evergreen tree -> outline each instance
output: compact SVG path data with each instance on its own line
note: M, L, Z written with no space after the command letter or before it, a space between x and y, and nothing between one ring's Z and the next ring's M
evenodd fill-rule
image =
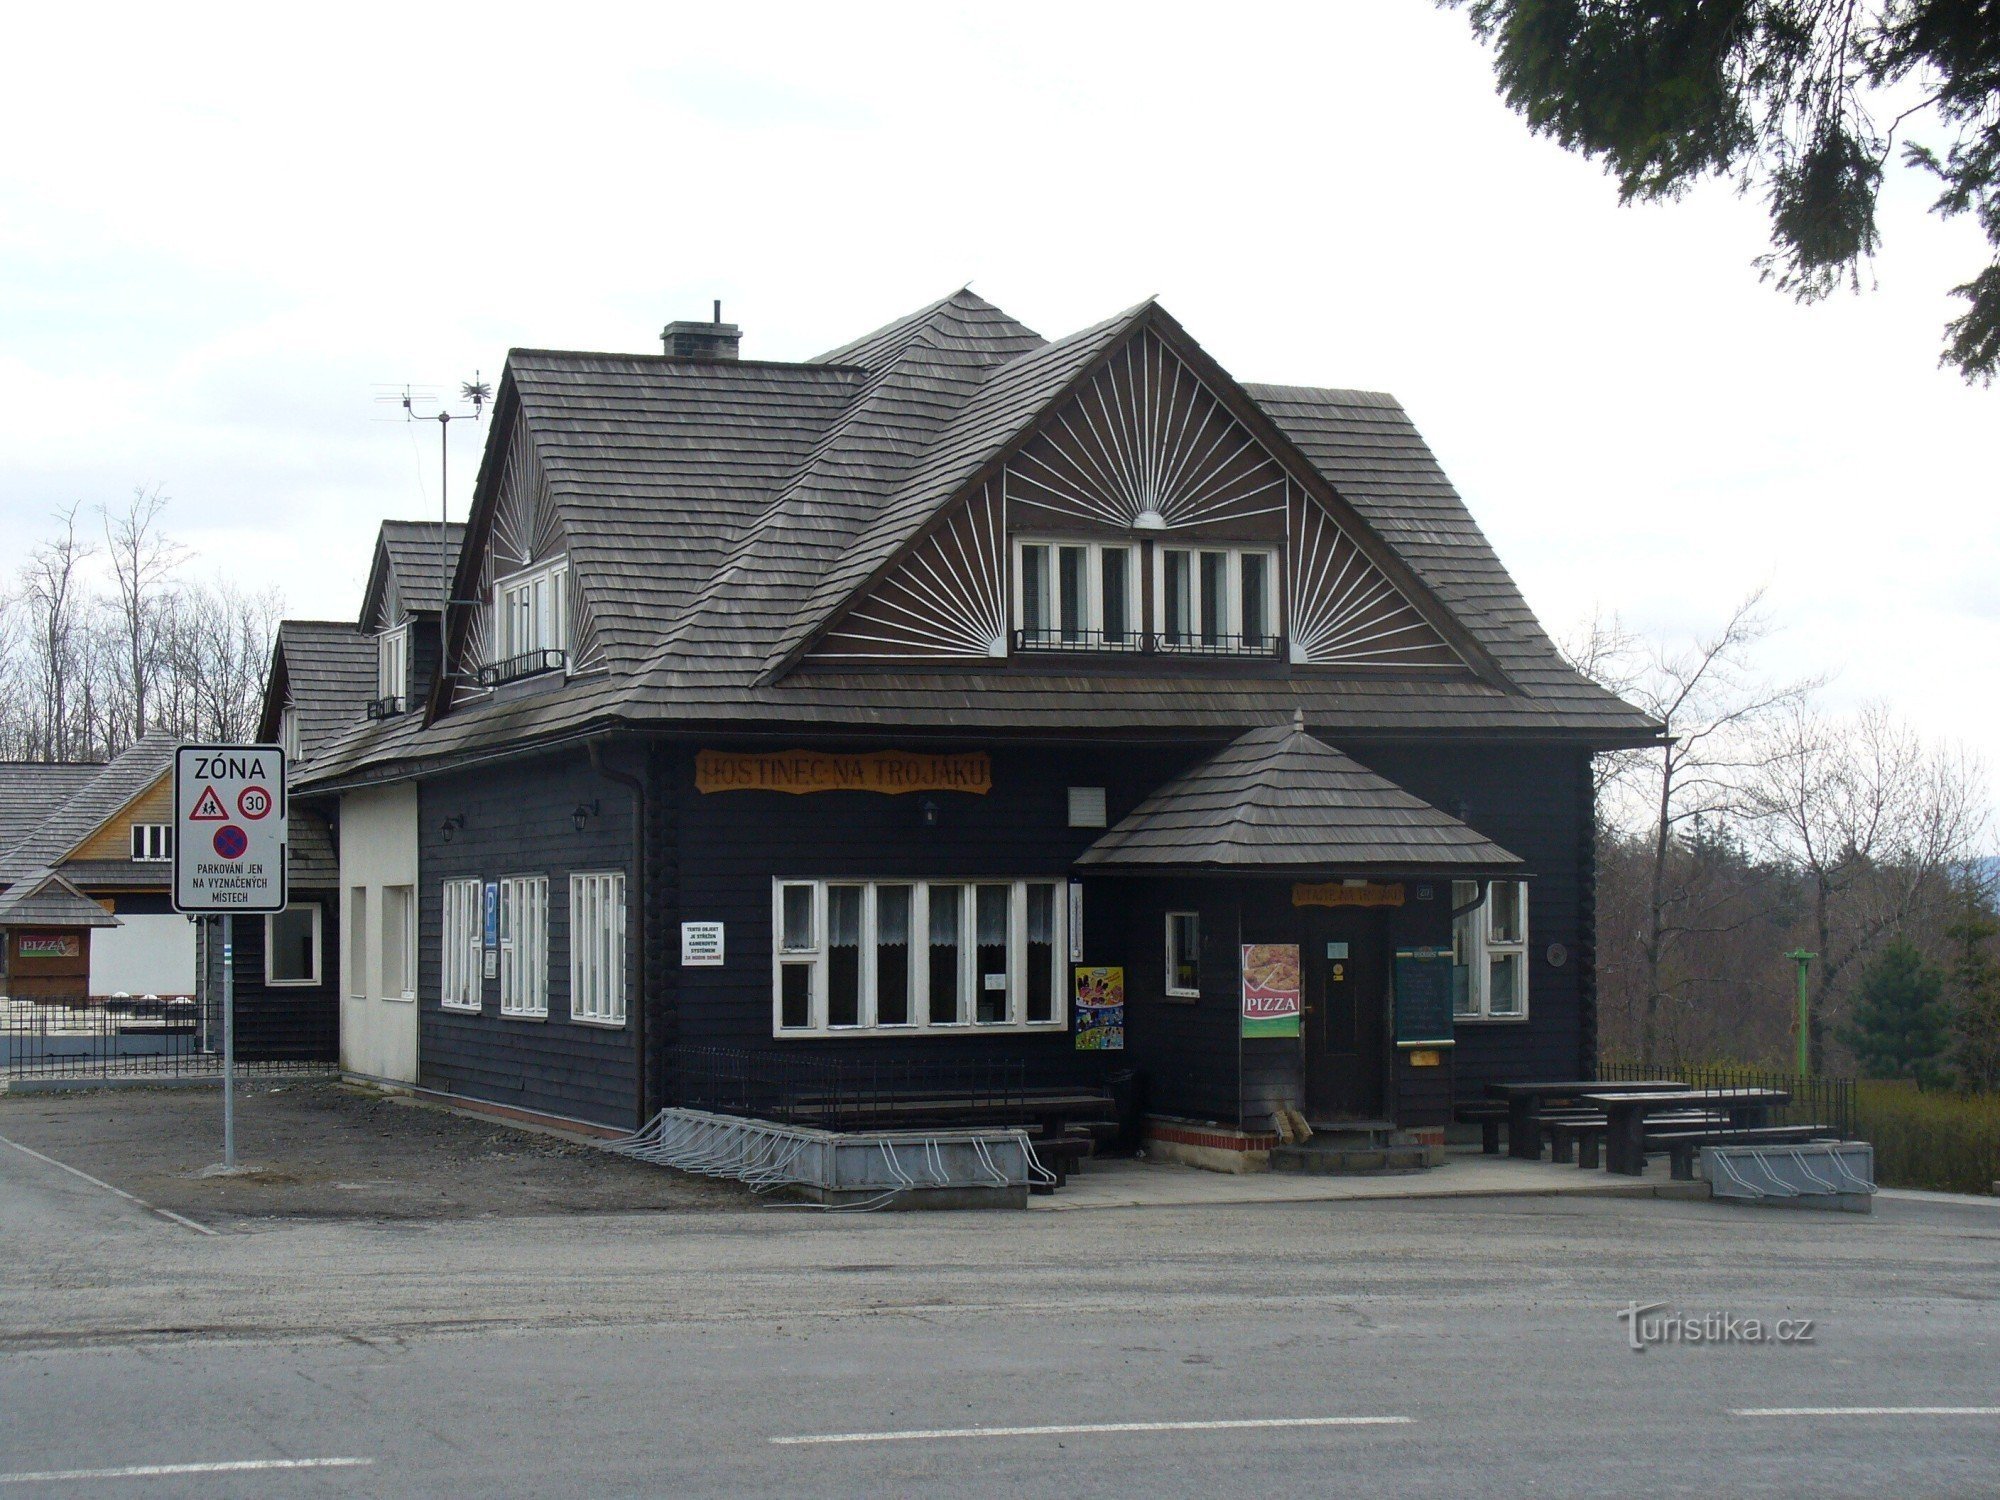
M1883 949L1862 974L1852 1025L1842 1031L1841 1041L1855 1053L1865 1073L1872 1077L1925 1077L1935 1066L1948 1044L1949 1008L1943 1001L1944 974L1905 939L1899 938Z
M2000 964L1993 955L1992 941L2000 932L1990 897L1975 885L1967 885L1962 913L1945 929L1956 948L1951 967L1952 1052L1960 1087L1981 1092L2000 1091Z

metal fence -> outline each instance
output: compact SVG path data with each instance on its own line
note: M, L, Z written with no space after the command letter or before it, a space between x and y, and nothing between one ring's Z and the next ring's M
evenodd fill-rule
M1031 1095L1026 1064L1019 1059L845 1059L722 1048L688 1048L679 1053L680 1103L695 1109L829 1129L873 1127L922 1121L944 1115L978 1115L1000 1122L1027 1118Z
M220 1074L222 1063L222 1009L219 997L149 996L95 999L83 1005L0 999L0 1078L178 1078ZM338 1012L334 999L315 997L301 1000L248 999L236 1003L236 1059L240 1070L253 1075L328 1071L338 1062Z
M1607 1083L1668 1079L1684 1082L1693 1088L1760 1088L1780 1090L1791 1095L1791 1103L1768 1111L1769 1124L1821 1125L1838 1132L1843 1138L1859 1138L1860 1132L1853 1079L1727 1067L1646 1066L1636 1063L1603 1063L1597 1073Z

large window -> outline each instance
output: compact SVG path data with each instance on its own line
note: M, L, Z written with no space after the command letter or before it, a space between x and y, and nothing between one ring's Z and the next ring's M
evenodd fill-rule
M563 560L503 579L495 587L495 601L499 660L509 660L536 651L564 651L568 650L567 563Z
M265 979L268 986L318 985L321 975L321 907L316 903L297 903L266 917L265 950Z
M625 875L621 872L571 874L569 892L570 1011L572 1020L607 1025L622 1025L625 1020Z
M416 934L414 886L401 885L382 887L381 934L381 996L386 999L415 999Z
M834 881L774 882L774 1028L779 1034L898 1033L987 1028L1020 1030L1064 1026L1065 904L1056 881Z
M377 698L406 700L408 691L409 653L409 630L406 623L377 634Z
M1453 931L1453 1014L1460 1019L1525 1019L1528 1008L1528 885L1522 881L1491 881L1485 901L1455 917ZM1453 883L1454 910L1478 900L1479 886L1471 881Z
M483 949L481 883L477 878L443 881L441 900L441 1004L447 1008L477 1012L481 1008Z
M1168 912L1165 918L1165 990L1168 995L1191 998L1199 997L1201 976L1199 915L1193 912Z
M131 828L131 859L140 862L164 862L173 859L174 826L170 824L133 824Z
M1021 646L1032 649L1136 649L1140 643L1135 548L1129 544L1024 540L1016 543L1015 616Z
M548 882L546 877L508 877L499 882L499 970L501 1009L502 1016L535 1019L547 1017L547 904Z
M1266 654L1276 649L1278 615L1276 554L1264 548L1157 548L1154 587L1155 632L1160 649L1199 652Z

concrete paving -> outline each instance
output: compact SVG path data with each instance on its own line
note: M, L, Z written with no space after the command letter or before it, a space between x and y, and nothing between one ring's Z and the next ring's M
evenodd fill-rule
M1212 1172L1168 1162L1122 1159L1092 1160L1055 1195L1030 1198L1029 1208L1047 1213L1091 1209L1318 1203L1505 1195L1548 1196L1706 1196L1705 1186L1671 1182L1665 1161L1650 1162L1645 1178L1634 1179L1545 1162L1526 1162L1503 1156L1484 1156L1475 1149L1452 1151L1444 1165L1419 1172L1331 1176L1270 1172L1236 1174Z
M854 1215L771 1209L357 1217L218 1216L202 1233L27 1153L0 1146L0 1486L27 1495L757 1496L1215 1496L1991 1495L2000 1454L2000 1222L1990 1206L1897 1195L1869 1218L1574 1191L1279 1202L1191 1202L1080 1212ZM1682 1316L1813 1320L1805 1341L1630 1345L1629 1308L1654 1304ZM1458 1161L1431 1177L1438 1184L1515 1168ZM1269 1180L1216 1179L1217 1191L1264 1190Z

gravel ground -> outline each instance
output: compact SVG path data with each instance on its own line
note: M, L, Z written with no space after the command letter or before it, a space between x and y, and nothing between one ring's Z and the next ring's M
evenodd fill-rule
M750 1196L733 1185L691 1179L613 1155L598 1147L543 1132L517 1128L329 1081L292 1079L241 1085L237 1111L238 1158L249 1170L236 1177L201 1177L221 1157L221 1097L216 1089L125 1089L66 1094L0 1096L0 1134L167 1209L209 1223L258 1219L457 1219L487 1216L742 1209Z

